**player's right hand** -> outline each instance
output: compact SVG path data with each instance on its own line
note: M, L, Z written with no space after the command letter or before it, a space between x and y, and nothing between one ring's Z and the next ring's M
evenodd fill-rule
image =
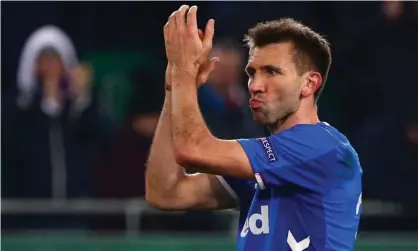
M179 10L172 13L164 27L164 36L167 59L171 65L172 71L185 71L197 78L196 79L197 85L206 82L210 74L213 70L218 59L219 58L215 58L208 60L212 47L212 41L214 33L214 20L210 19L206 25L204 33L197 28L197 19L196 14L197 10L197 6L190 7L187 5L182 5Z
M171 73L171 68L172 68L170 64L171 63L168 63L166 68L165 77L165 90L167 91L171 91L172 87L172 83L171 78L172 80Z
M215 57L216 58L209 59L209 55L203 55L199 60L200 66L197 79L197 87L201 86L207 82L209 77L212 72L216 67L216 65L219 60L219 58ZM171 71L172 67L171 66L168 62L165 74L165 89L168 91L172 90L171 89ZM200 39L203 41L204 37L204 35L203 31L199 29L199 31L198 29Z

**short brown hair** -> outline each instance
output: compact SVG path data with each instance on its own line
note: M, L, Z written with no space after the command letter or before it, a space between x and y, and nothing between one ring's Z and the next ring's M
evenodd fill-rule
M331 63L331 54L330 45L328 41L310 28L295 20L290 18L283 18L278 20L259 23L248 31L244 38L244 40L251 53L255 47L262 47L270 44L284 42L292 42L295 49L293 57L299 74L301 74L309 70L317 70L322 76L323 80L321 85L314 94L315 102L317 101L324 88Z

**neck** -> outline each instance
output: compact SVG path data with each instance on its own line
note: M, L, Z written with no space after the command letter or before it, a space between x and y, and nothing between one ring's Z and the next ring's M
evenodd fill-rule
M273 134L276 134L282 131L290 128L296 125L301 124L316 124L320 122L317 111L317 107L316 105L312 106L312 103L310 103L302 102L298 110L294 113L287 116L281 120L273 126L268 126L269 131Z

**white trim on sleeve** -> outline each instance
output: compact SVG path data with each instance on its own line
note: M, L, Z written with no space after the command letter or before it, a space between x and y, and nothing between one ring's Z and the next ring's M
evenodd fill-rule
M266 186L263 180L261 175L258 173L253 174L255 175L255 178L261 190L267 189L266 188Z

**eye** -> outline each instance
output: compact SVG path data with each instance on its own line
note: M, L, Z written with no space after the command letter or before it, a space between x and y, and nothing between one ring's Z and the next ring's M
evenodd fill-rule
M266 69L266 73L270 76L273 76L278 73L273 69Z
M263 71L265 72L267 76L274 76L281 73L280 70L272 66L265 66L264 68L263 66Z
M250 78L254 77L255 73L256 72L254 68L250 67L247 67L246 70L245 70L249 78L250 76Z

